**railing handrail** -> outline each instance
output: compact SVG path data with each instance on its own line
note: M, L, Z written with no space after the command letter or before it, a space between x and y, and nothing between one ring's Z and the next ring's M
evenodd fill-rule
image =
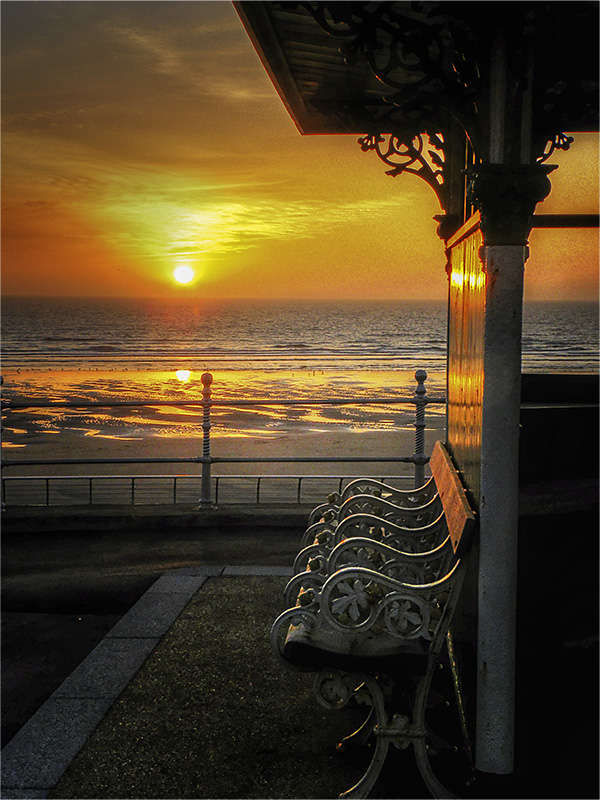
M356 456L272 457L208 457L211 463L346 463L360 462L371 463L415 463L415 455L411 456L393 456L387 457L365 456ZM207 457L202 456L192 457L155 457L89 459L85 458L69 459L2 460L3 466L75 465L86 464L94 465L111 464L144 464L179 463L202 464L207 461Z
M16 476L2 476L0 480L9 482L16 481L22 482L51 480L64 481L115 480L199 480L201 474L177 474L167 473L165 474L146 474L124 475L115 474L99 475L38 475ZM229 474L213 476L213 480L268 480L282 479L297 480L321 480L328 479L333 480L354 481L358 477L353 475L340 476L329 474L312 473L308 474L278 474ZM403 475L383 476L389 479L402 480L408 480L411 476ZM374 477L374 475L360 477ZM381 481L381 476L376 478Z
M294 400L272 399L237 400L178 400L108 401L13 401L9 399L2 399L2 410L19 410L33 408L87 408L124 407L154 407L158 406L183 407L202 407L208 403L212 407L236 407L260 405L281 406L306 405L358 405L399 404L445 404L445 396L423 398L405 397L346 398L300 399Z

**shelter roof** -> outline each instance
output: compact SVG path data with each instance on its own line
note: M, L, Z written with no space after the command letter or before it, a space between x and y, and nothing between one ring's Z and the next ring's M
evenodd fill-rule
M535 125L540 128L540 136L550 139L560 131L598 131L598 2L572 2L442 2L234 2L234 6L282 100L301 134L387 133L400 129L403 134L435 129L435 121L444 122L444 113L459 121L469 136L468 120L485 113L489 83L489 57L493 36L501 29L506 35L511 62L506 66L519 82L526 75L528 55L535 55Z

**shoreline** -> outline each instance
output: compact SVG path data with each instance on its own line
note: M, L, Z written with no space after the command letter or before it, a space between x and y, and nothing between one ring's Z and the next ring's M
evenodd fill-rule
M404 394L412 395L416 387L415 372L423 368L417 364L414 369L383 367L379 368L337 367L330 368L301 366L283 368L275 366L251 367L244 369L234 368L194 369L174 365L172 369L166 370L98 368L19 368L9 367L2 370L3 394L19 393L25 388L41 391L74 391L91 394L99 392L104 394L119 393L126 389L178 396L184 393L202 393L201 375L208 370L213 376L212 393L220 393L229 398L250 392L255 396L266 387L283 389L298 392L347 389L356 382L355 390L361 393L390 391L396 393L402 388ZM428 375L426 385L429 390L438 392L445 389L445 369L424 368Z

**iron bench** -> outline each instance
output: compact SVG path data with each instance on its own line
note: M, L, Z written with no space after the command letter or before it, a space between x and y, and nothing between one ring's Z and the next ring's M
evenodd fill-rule
M302 542L303 547L310 544L322 530L329 530L336 527L349 518L357 514L371 514L396 524L411 527L420 527L436 520L444 512L439 495L434 496L429 502L421 506L405 507L397 505L383 498L366 495L356 495L349 498L340 506L335 509L331 508L325 512L320 520L309 525L304 534Z
M437 442L430 460L431 473L442 504L446 537L430 548L412 553L365 536L350 536L334 544L318 572L307 571L292 578L294 592L287 591L288 600L297 595L296 604L284 611L272 625L271 642L274 652L286 665L299 670L316 672L315 691L319 704L338 710L353 700L371 707L364 724L342 744L370 739L374 742L370 762L360 780L341 797L367 797L377 780L391 744L402 750L413 744L419 772L433 797L454 797L440 776L439 764L455 757L455 738L459 735L464 758L471 761L464 706L454 655L450 626L465 574L467 550L475 528L475 517L445 446ZM445 716L440 717L438 706L447 709L446 691L438 705L437 672L440 665L445 668L448 685L454 687L456 718L449 733ZM439 753L445 757L436 763Z
M340 508L349 500L360 494L366 500L373 498L380 498L393 504L400 508L409 509L421 508L428 505L437 495L437 490L432 477L419 489L402 490L371 478L359 478L348 483L341 493L333 493L327 498L327 502L316 507L309 515L308 522L309 526L324 519L331 519L333 515L338 516Z

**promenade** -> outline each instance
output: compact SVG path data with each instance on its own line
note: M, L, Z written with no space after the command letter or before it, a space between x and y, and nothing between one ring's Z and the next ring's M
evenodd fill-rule
M269 625L282 609L282 594L309 508L167 513L155 508L151 512L100 513L84 518L72 512L33 519L4 515L3 578L3 733L7 743L2 754L3 798L234 798L335 797L359 777L360 760L335 749L335 742L360 722L349 709L335 714L319 708L312 694L312 675L290 672L273 657L268 642ZM592 736L547 741L549 715L561 723L584 712L581 700L594 701L595 648L585 643L585 626L579 618L580 633L560 648L552 641L538 658L535 672L526 668L520 676L522 709L518 745L527 757L526 767L494 787L475 782L473 797L594 797L597 754ZM394 750L374 797L426 797L410 752ZM563 683L549 687L558 654ZM532 629L522 634L537 647L541 633ZM527 542L536 535L530 519ZM539 767L552 757L552 771ZM544 536L553 535L546 519ZM555 689L551 705L548 690Z

